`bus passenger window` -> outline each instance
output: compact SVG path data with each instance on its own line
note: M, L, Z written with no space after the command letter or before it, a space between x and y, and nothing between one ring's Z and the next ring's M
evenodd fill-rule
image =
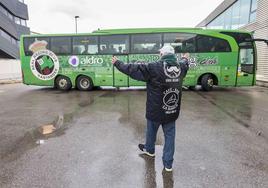
M129 52L129 39L128 35L112 35L110 36L101 36L100 39L100 53L103 54L125 54Z
M56 54L62 55L66 55L71 54L71 37L52 37L51 40L51 51L52 51Z
M81 55L84 54L84 55L89 54L97 54L98 52L98 42L97 37L93 36L80 36L78 37L73 37L73 54L77 55Z
M132 35L131 40L132 44L131 49L132 53L159 53L158 50L162 47L161 34L134 34L136 35Z
M73 46L73 54L78 55L83 54L81 53L85 51L85 46Z
M164 45L170 45L174 47L175 51L175 53L190 52L195 52L195 40L196 34L184 33L168 33L164 34Z
M231 50L229 43L226 40L213 37L207 36L198 36L197 39L197 48L198 52L230 52Z

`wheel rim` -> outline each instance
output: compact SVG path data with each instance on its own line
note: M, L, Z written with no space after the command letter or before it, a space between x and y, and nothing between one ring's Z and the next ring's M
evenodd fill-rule
M212 78L208 79L207 83L208 85L208 86L212 87L214 83L213 84L213 79Z
M61 79L60 78L59 83L60 88L65 88L67 85L67 80L65 79Z
M80 84L81 88L86 89L88 89L90 85L90 83L88 79L84 78L80 80Z

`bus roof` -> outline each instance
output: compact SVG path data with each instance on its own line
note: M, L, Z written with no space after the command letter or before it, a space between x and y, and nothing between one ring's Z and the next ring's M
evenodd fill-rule
M92 33L105 34L122 34L141 33L148 33L171 32L198 32L196 31L206 32L210 31L211 32L235 32L246 33L250 33L246 31L237 30L233 30L215 29L197 28L183 28L175 27L173 28L139 28L113 29L101 29L93 31Z
M169 32L186 31L192 30L194 31L198 30L202 30L202 28L123 28L121 29L101 29L93 31L93 33L103 33L108 34L106 33L113 34L119 34L123 33L127 34L134 33L146 33L163 32Z
M126 34L145 33L163 33L168 32L166 33L179 32L185 32L203 34L210 33L229 32L249 33L251 33L250 32L238 30L231 30L217 29L213 29L193 28L183 28L176 27L172 28L135 28L115 29L100 29L96 30L91 33L85 33L73 34L75 33L69 34L43 34L25 35L21 36L24 37L33 37L52 36L75 36L96 35L105 35L122 34Z

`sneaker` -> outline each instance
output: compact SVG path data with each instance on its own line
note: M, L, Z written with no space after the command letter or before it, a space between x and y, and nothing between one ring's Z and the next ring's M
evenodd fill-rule
M140 144L138 145L139 149L144 153L142 154L145 154L151 157L154 157L156 155L154 153L150 153L146 151L145 146L144 144Z
M164 167L165 171L168 172L172 172L172 168L170 168Z

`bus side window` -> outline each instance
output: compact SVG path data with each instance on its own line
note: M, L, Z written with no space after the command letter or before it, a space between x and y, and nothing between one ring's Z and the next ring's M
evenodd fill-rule
M188 39L184 41L183 41L182 45L183 43L182 48L182 52L187 52L194 53L196 50L195 39L193 38L189 38L191 39Z
M97 54L98 52L98 42L97 37L93 36L81 36L77 37L73 37L73 54L78 55L85 54L83 55L92 54Z
M60 55L66 55L71 54L71 37L51 37L51 52L52 50L55 54Z
M129 39L128 35L111 35L109 36L101 36L100 39L100 53L103 54L124 54L129 52Z
M34 52L36 52L38 50L38 46L42 46L41 45L46 49L49 49L49 38L45 37L26 37L23 39L24 45L24 51L26 56L32 56Z
M82 49L86 47L84 46L73 46L73 54L78 55L83 54L81 53L85 51L85 49Z
M226 40L209 36L203 36L199 35L197 38L197 51L200 52L230 52L231 50L229 43Z
M159 53L158 50L162 47L161 34L135 34L131 36L131 44L132 44L131 48L131 52L134 53Z
M190 52L195 52L195 40L196 34L184 33L165 33L164 36L164 45L168 45L166 44L173 46L175 50L175 53Z

